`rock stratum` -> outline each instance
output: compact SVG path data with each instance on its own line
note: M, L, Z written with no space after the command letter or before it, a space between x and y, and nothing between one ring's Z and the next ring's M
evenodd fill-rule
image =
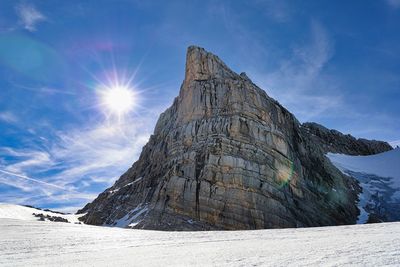
M216 56L199 47L191 46L187 52L185 77L178 96L170 108L161 114L154 131L139 158L127 172L109 188L78 212L87 214L83 217L85 223L97 225L110 225L144 229L177 230L250 229L339 225L356 223L359 212L357 202L361 188L356 180L341 173L324 154L328 151L336 152L347 139L331 143L329 134L316 134L310 125L301 125L292 114L258 87L243 73L239 75L232 71ZM369 146L369 150L357 150L364 140L351 139L351 145L346 146L346 151L355 154L373 153L387 145L383 142Z

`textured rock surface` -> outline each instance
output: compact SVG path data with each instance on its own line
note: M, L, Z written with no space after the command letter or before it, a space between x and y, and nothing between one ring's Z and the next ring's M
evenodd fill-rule
M372 140L367 140L361 138L357 139L350 135L349 134L345 135L340 132L336 130L328 129L321 125L316 123L303 123L302 126L302 130L305 131L305 135L309 136L313 142L317 144L326 152L338 153L352 155L369 155L376 154L388 151L393 149L387 142Z
M188 47L185 78L178 96L171 107L161 114L150 140L144 147L139 159L117 182L79 212L88 212L84 219L86 223L128 226L136 228L180 230L219 229L250 229L334 225L355 223L359 211L356 206L357 195L360 189L355 180L341 174L324 155L325 150L313 143L294 116L254 84L244 73L239 75L230 70L219 58L199 47Z

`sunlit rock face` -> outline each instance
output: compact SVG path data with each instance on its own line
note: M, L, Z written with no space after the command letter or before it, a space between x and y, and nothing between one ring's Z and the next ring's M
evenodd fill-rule
M356 205L357 195L361 189L356 181L337 170L323 154L327 151L304 130L294 116L257 86L243 73L239 75L230 70L218 57L198 47L188 47L185 78L178 96L171 107L161 114L150 140L144 147L139 159L113 186L102 193L95 200L79 212L88 212L84 219L86 223L100 225L115 225L135 228L173 230L233 229L250 229L315 226L351 224L356 222L359 211Z

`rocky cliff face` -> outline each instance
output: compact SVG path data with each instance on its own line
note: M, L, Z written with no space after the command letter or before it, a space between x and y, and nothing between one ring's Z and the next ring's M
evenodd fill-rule
M345 135L340 132L336 130L328 129L323 126L316 123L303 123L302 126L302 130L305 131L305 135L309 136L312 140L315 143L319 146L326 152L338 153L352 155L369 155L376 154L388 151L393 149L387 142L372 140L367 140L361 138L357 139L350 135L349 134Z
M99 225L104 224L150 229L187 230L214 229L251 229L335 225L355 223L359 212L356 206L357 198L360 188L356 181L340 173L324 155L325 149L314 142L293 115L259 88L244 74L239 75L230 70L219 58L199 47L188 47L185 80L173 105L162 114L148 143L144 147L139 159L113 186L102 193L95 200L79 212L88 212L84 218L86 223Z

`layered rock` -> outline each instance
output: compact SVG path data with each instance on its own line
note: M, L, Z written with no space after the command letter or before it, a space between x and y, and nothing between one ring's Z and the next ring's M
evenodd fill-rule
M315 123L304 123L302 125L303 131L307 131L304 133L309 136L312 140L315 143L319 146L326 152L338 153L352 155L371 155L380 153L388 151L393 149L387 142L372 140L368 140L361 138L357 139L349 134L345 135L338 131L337 130L329 129L319 124Z
M359 212L356 206L357 198L360 189L356 181L338 171L324 155L325 150L314 142L292 114L258 87L244 74L238 75L231 70L216 56L199 47L188 47L185 78L178 96L171 107L161 114L150 140L144 147L139 159L113 186L102 193L95 200L79 212L88 212L84 218L86 223L126 226L136 228L177 230L228 229L249 229L316 226L348 224L355 223Z

